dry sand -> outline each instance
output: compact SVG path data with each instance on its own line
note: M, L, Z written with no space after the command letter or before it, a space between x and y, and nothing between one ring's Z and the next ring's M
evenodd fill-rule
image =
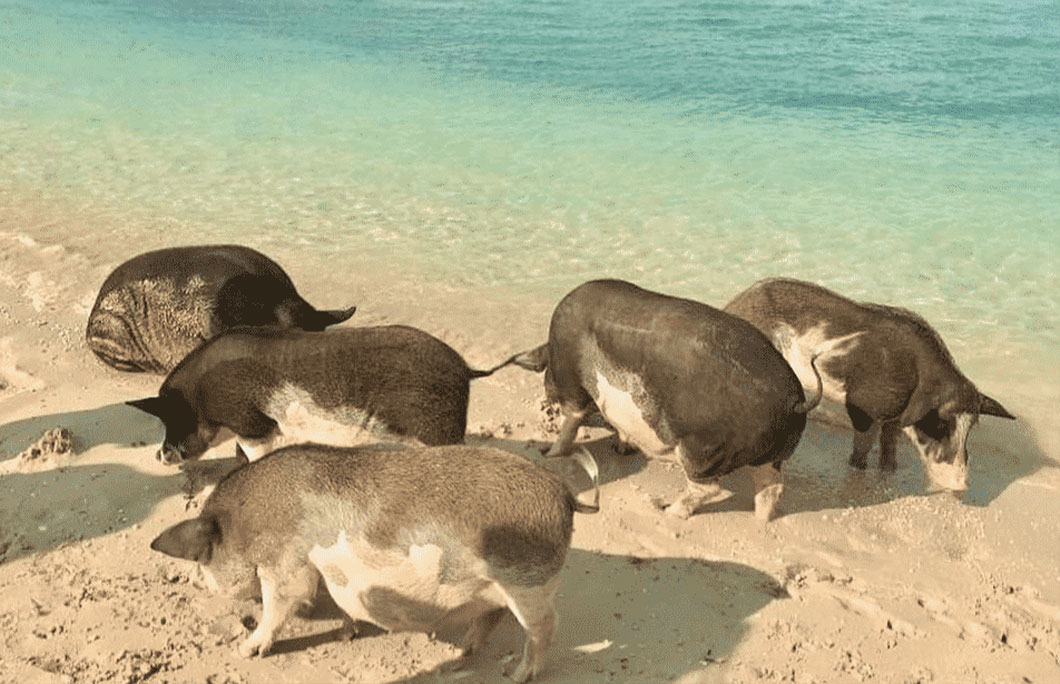
M1060 483L1056 454L1042 452L1041 425L985 418L971 437L974 487L963 504L946 495L928 493L912 448L903 443L894 475L850 471L845 464L852 436L848 428L812 420L789 467L781 517L766 526L755 520L746 481L730 477L735 496L686 522L669 518L655 506L680 492L683 474L670 462L616 454L608 431L586 428L581 436L603 467L602 512L578 517L558 605L560 624L541 681L570 682L1029 683L1060 683ZM189 565L150 551L147 544L164 528L195 513L212 482L234 464L232 441L184 470L160 465L153 456L162 435L160 423L122 402L155 393L161 378L113 372L94 359L82 343L84 320L100 283L112 267L137 252L166 244L102 245L90 236L99 226L66 226L71 237L58 242L58 228L38 216L7 214L0 225L0 682L498 682L522 645L522 631L509 615L467 671L446 674L437 669L457 653L451 644L422 635L366 632L352 642L341 639L336 611L325 603L287 624L272 656L244 661L234 647L258 613L258 606L213 597L191 586ZM284 264L309 300L322 306L360 305L351 325L409 322L446 340L479 368L543 341L551 304L545 298L437 287L413 274L373 275L321 268L296 250L257 244ZM472 385L469 437L533 456L554 437L555 421L542 404L541 378L519 369L507 369ZM40 448L30 448L56 426L70 431Z

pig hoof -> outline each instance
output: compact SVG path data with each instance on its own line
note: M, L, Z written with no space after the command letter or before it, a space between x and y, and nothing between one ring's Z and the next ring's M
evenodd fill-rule
M271 649L271 643L263 641L253 635L241 643L237 649L240 656L244 658L251 658L255 656L265 657Z
M848 463L852 467L863 470L867 468L867 456L865 455L852 454L849 459Z
M344 615L342 627L340 629L340 639L347 641L352 641L360 636L360 627L357 622Z
M534 675L532 668L524 659L514 671L508 675L510 679L520 684L530 681Z
M157 453L157 459L162 463L166 465L178 465L184 460L180 454L167 451L159 450Z
M663 509L666 514L674 516L681 519L687 520L692 516L693 512L687 502L683 501L678 501L664 507Z
M442 664L438 667L439 672L447 674L462 671L468 668L471 653L463 652L460 656L455 659Z
M760 508L756 507L754 512L756 519L763 523L768 523L775 519L776 515L776 509L773 507L766 507Z
M765 487L756 494L754 502L754 510L756 518L764 523L768 523L776 517L779 502L784 487L780 484L775 484Z

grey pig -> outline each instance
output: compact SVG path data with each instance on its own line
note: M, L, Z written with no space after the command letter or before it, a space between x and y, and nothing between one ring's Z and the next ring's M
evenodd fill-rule
M207 245L175 247L142 253L119 265L104 281L87 321L86 343L101 361L119 370L166 374L200 343L234 327L271 325L317 331L349 319L357 307L331 311L317 310L300 296L290 278L278 264L259 252L241 245Z
M980 392L959 370L941 337L921 316L902 308L854 301L818 285L793 279L775 278L759 281L734 298L724 310L747 320L773 340L805 386L812 380L806 360L828 346L832 350L818 360L826 398L844 405L855 430L850 466L866 468L868 452L879 434L880 468L891 471L896 467L895 451L900 430L915 444L932 484L959 495L968 489L967 437L981 414L1015 419L998 401Z
M806 424L806 414L820 399L820 391L807 400L795 374L762 333L746 322L702 303L652 292L618 279L586 282L568 293L557 305L551 320L547 343L513 358L515 364L534 371L546 370L545 385L548 398L559 403L564 420L549 456L568 454L581 424L595 407L625 440L649 455L675 454L686 472L687 493L665 510L685 519L701 507L723 495L716 479L747 466L755 485L755 513L761 520L771 520L782 491L781 463L793 454Z
M192 352L168 375L155 397L126 402L161 419L167 430L157 458L170 464L197 458L223 435L221 428L232 430L251 461L285 444L308 442L347 446L374 441L394 441L426 446L461 443L464 439L470 379L486 376L510 362L505 362L489 370L471 370L458 352L424 331L402 325L337 329L321 332L271 328L239 328L214 338Z
M470 625L462 642L464 658L480 648L506 607L510 609L527 634L522 660L510 676L519 683L538 676L556 624L553 604L572 533L573 513L598 511L599 493L596 465L585 451L581 461L596 485L596 503L581 504L561 478L519 456L495 448L464 445L426 448L338 447L303 445L287 447L231 472L211 493L198 516L167 529L150 544L153 550L199 563L209 587L236 596L254 592L259 581L263 607L257 629L237 647L241 656L267 655L281 626L298 604L312 599L321 576L335 603L353 619L370 622L392 631L433 631L442 620L458 617Z

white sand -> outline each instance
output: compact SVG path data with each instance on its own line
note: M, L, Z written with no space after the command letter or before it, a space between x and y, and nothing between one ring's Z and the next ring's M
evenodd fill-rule
M675 464L615 454L609 433L600 429L582 431L603 472L602 513L578 516L558 607L560 622L542 682L712 682L1051 683L1060 681L1060 480L1056 456L1037 445L1058 443L1040 424L984 418L972 436L973 489L966 504L924 490L922 470L908 444L901 445L898 473L852 472L845 466L851 432L812 421L788 470L781 518L765 526L753 518L747 482L731 477L735 496L686 522L667 518L653 503L677 495L684 478ZM148 544L164 527L194 514L210 481L231 465L231 441L186 471L160 465L153 456L162 435L159 422L121 402L155 393L161 378L112 372L93 357L82 342L84 322L98 286L111 268L137 252L166 244L106 245L106 232L88 222L67 227L76 238L57 243L55 224L35 214L0 216L0 682L502 682L501 670L521 648L523 634L512 617L505 618L469 671L444 675L433 671L456 654L451 644L419 634L369 634L350 642L337 640L338 618L325 608L287 624L273 656L246 661L235 654L244 616L258 614L256 605L213 598L189 585L190 566L148 550ZM478 368L544 341L551 304L538 293L465 292L436 287L415 274L321 269L298 252L256 245L283 263L308 300L323 307L360 306L350 325L407 322L445 339ZM469 418L471 441L485 441L531 455L552 438L553 422L542 407L541 378L518 368L473 383ZM16 456L56 425L73 431L75 453L25 459Z

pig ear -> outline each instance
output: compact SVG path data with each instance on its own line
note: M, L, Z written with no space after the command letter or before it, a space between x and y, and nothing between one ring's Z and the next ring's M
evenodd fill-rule
M155 416L161 418L168 413L167 408L167 402L158 396L135 400L127 401L126 404Z
M346 309L320 311L319 313L326 326L337 324L345 321L352 317L356 310L357 306L353 306Z
M996 400L984 394L981 394L981 401L979 411L980 415L988 415L1015 420L1017 417L1010 413Z
M321 331L326 328L349 319L356 310L356 306L341 310L316 310L310 307L299 315L292 318L288 316L287 324L310 331Z
M214 545L220 541L221 535L216 519L209 517L200 517L187 520L169 528L152 541L149 548L174 557L191 560L204 564L210 561Z

